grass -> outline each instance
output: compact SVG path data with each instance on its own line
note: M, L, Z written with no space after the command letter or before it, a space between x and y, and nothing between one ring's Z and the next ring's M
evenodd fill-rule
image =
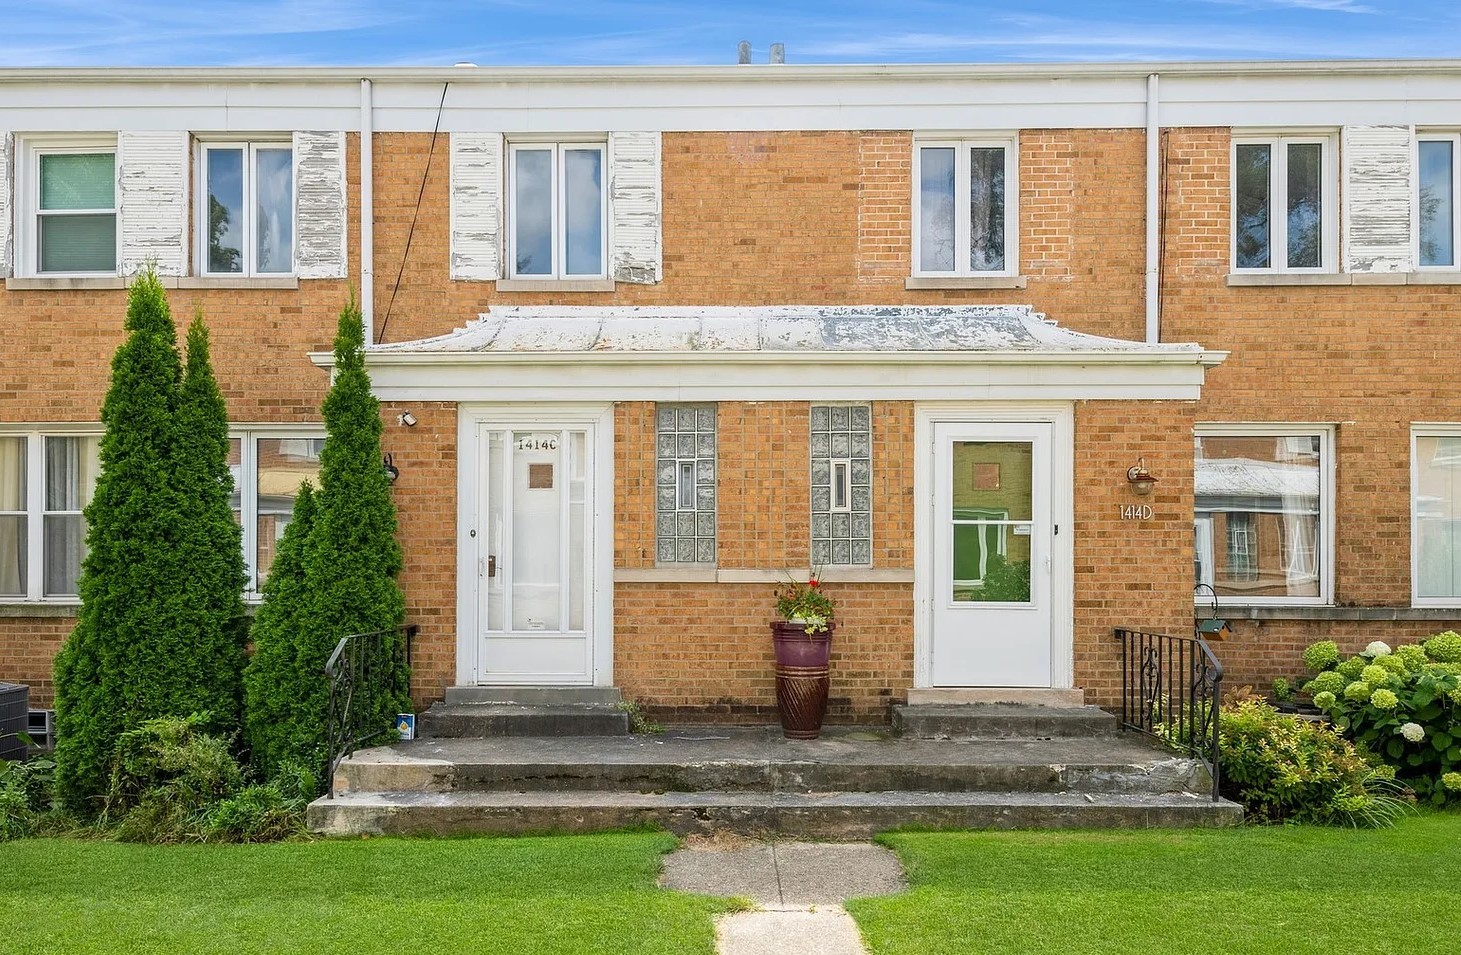
M676 845L673 837L653 832L562 838L415 840L384 839L247 846L204 845L161 847L56 839L0 843L0 954L75 955L82 953L164 953L182 955L297 953L353 955L460 952L525 954L619 952L709 955L713 950L712 915L726 907L721 901L655 889L661 855Z
M1252 955L1363 952L1369 955L1455 950L1461 935L1461 913L1455 894L1461 863L1461 814L1429 814L1402 819L1394 829L1365 831L1290 827L1208 831L1083 833L906 833L883 838L903 859L913 890L903 895L849 903L873 955L976 955L980 953L1146 953Z

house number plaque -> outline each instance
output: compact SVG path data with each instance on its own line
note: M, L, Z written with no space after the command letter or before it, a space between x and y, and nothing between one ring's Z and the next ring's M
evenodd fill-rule
M1120 518L1124 521L1144 521L1151 520L1154 514L1153 507L1148 504L1129 504L1120 506Z

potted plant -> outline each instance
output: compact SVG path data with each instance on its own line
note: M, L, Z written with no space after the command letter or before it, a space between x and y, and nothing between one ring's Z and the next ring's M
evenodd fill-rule
M777 613L782 619L771 623L775 653L777 705L785 736L791 739L814 739L819 736L828 701L830 646L834 626L834 602L822 589L818 573L814 568L805 583L792 579L775 591Z

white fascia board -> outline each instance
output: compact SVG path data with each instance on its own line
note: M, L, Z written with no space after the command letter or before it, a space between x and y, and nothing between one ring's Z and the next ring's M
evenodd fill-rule
M1197 400L1207 368L1223 359L1225 352L1191 352L1159 355L1062 354L1058 355L840 354L757 353L753 355L587 354L506 354L366 355L375 393L383 399L452 402L545 400L565 401L868 400L1034 400L1132 399ZM329 367L334 359L326 352L309 356L318 366Z

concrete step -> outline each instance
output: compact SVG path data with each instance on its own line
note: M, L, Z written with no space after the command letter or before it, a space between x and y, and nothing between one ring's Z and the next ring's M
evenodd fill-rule
M552 737L603 737L628 734L630 730L629 714L613 705L590 704L436 703L422 717L422 736L430 738Z
M911 791L948 792L1040 792L1127 793L1208 792L1211 779L1202 764L1136 737L966 741L898 739L865 732L831 733L816 741L791 741L768 729L701 729L650 735L585 738L426 739L360 751L341 763L336 775L336 792L483 792L622 791L646 793L706 791L780 793Z
M903 737L934 739L986 739L1080 737L1116 736L1120 728L1117 718L1095 706L1062 707L1003 704L926 705L895 705L892 709L892 725L894 732Z
M911 827L950 829L1212 827L1239 824L1243 814L1238 804L1185 794L995 793L887 792L775 793L716 792L654 793L568 791L527 793L467 792L435 793L407 792L357 793L314 801L307 812L311 830L331 836L401 835L519 834L545 832L583 833L646 825L660 826L680 835L725 831L751 836L786 834L809 839L862 840L889 829Z
M445 702L449 704L502 704L553 705L592 705L615 706L622 702L622 695L618 687L564 686L519 686L498 685L494 686L452 686L445 689Z

